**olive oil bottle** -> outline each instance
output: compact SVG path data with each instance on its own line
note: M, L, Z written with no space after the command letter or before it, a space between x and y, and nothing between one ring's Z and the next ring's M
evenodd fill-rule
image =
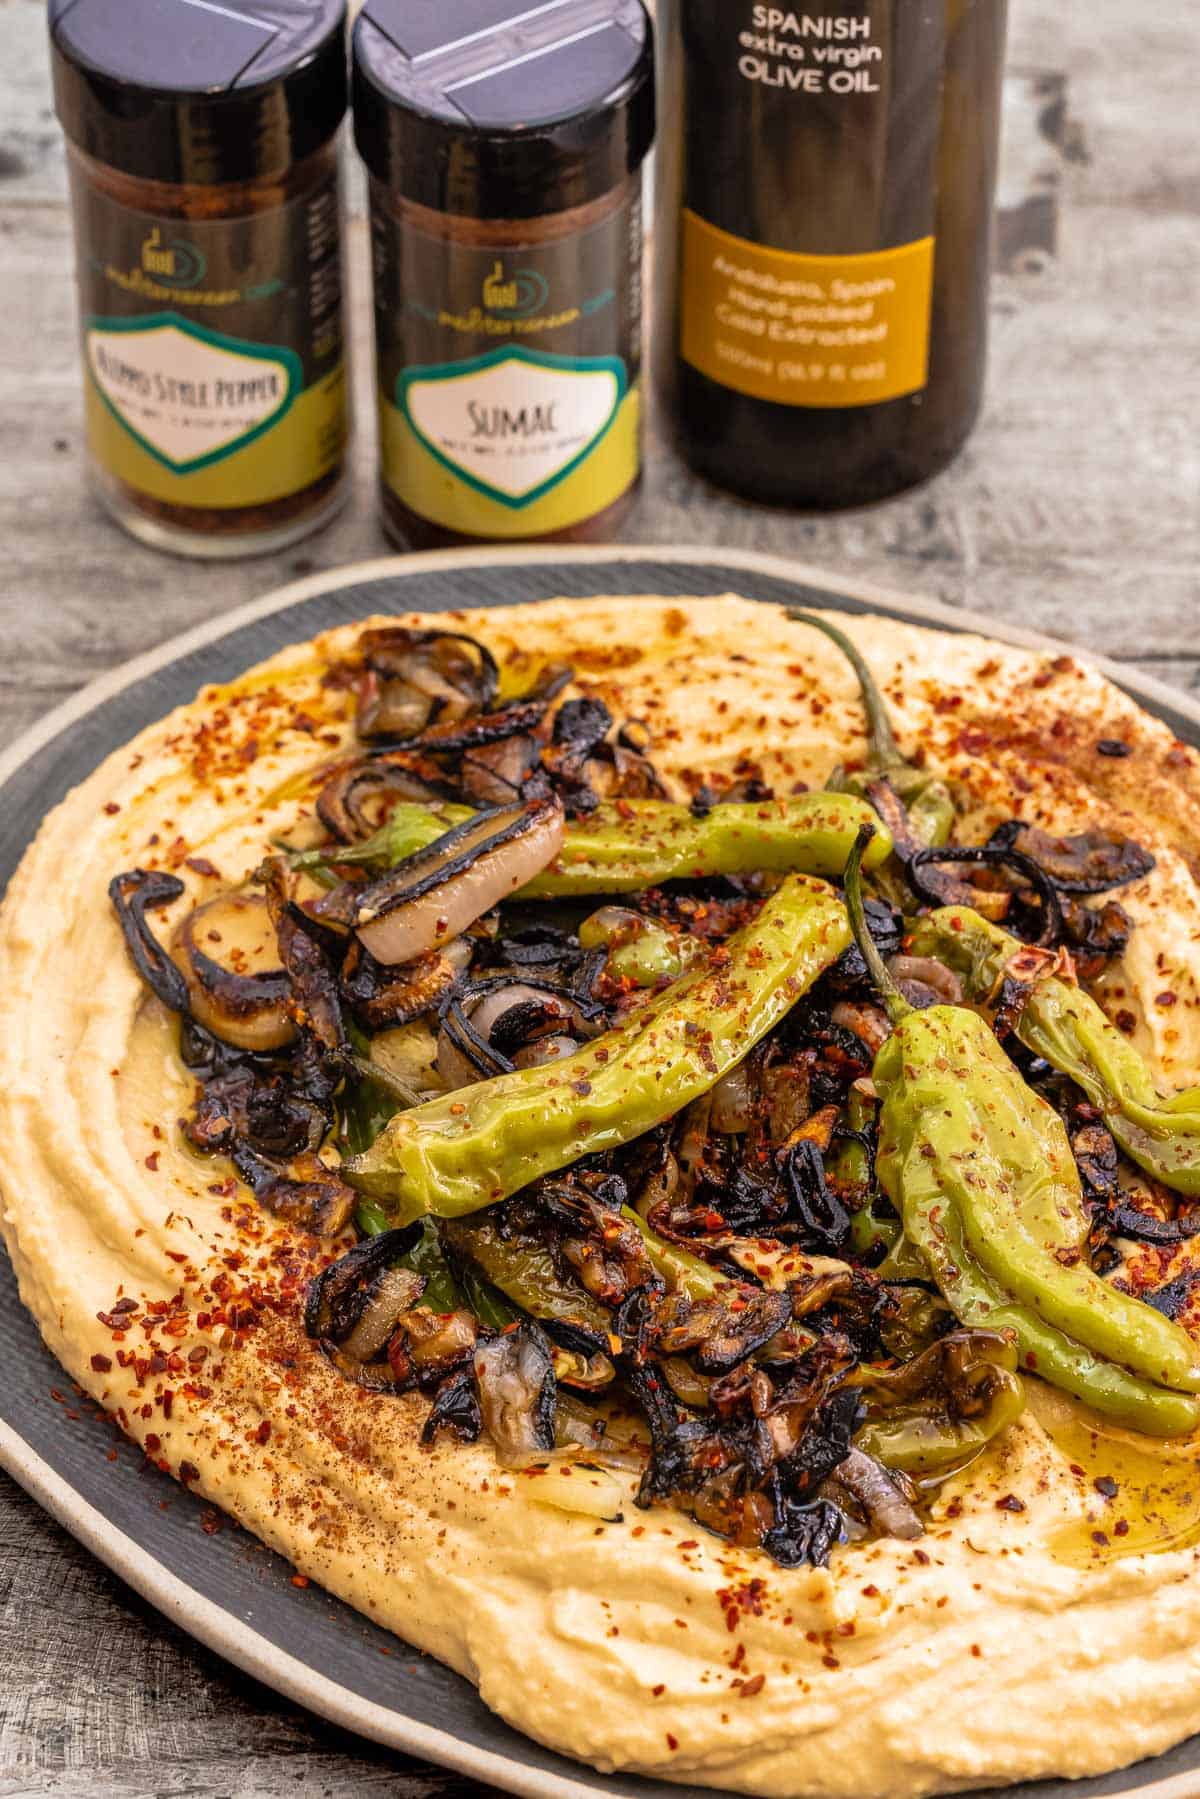
M657 235L656 383L683 455L700 473L753 499L826 509L875 501L933 475L961 448L979 410L985 358L988 278L1005 26L1005 0L814 0L812 10L756 0L658 0L661 58Z

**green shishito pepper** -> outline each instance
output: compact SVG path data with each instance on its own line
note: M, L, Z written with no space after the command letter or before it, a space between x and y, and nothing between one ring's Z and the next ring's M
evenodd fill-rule
M676 879L769 872L840 876L859 826L875 817L865 803L853 795L822 792L766 802L718 803L699 816L686 805L656 800L607 802L569 825L559 857L522 891L522 898L553 898L633 892ZM879 865L891 850L886 837L873 846L869 866Z
M601 803L592 814L569 823L558 859L519 892L523 900L636 892L669 880L707 876L802 872L819 876L841 876L858 827L875 816L861 799L842 793L815 793L784 800L717 804L700 816L685 805L653 799ZM402 802L375 835L350 848L332 845L291 854L292 867L321 873L332 864L352 864L384 872L475 815L458 804L432 807ZM867 865L874 867L886 859L891 842L881 830Z
M881 1101L876 1173L945 1299L964 1325L1014 1331L1023 1366L1129 1427L1161 1436L1184 1434L1200 1425L1200 1350L1182 1329L1151 1307L1101 1280L1084 1259L1087 1225L1079 1180L1062 1120L1021 1078L981 1016L959 1006L938 1005L919 1012L905 1002L866 932L856 851L847 870L847 901L856 937L893 1022L893 1033L876 1058L872 1077Z
M904 806L914 834L930 847L946 845L952 833L956 815L951 793L939 776L910 762L899 749L883 696L863 656L849 636L825 617L800 610L789 610L788 617L793 622L810 625L836 644L850 663L858 681L866 719L867 753L862 771L850 775L838 770L829 785L850 793L864 794L872 782L887 779Z
M416 802L399 802L382 826L369 837L353 845L330 844L289 854L290 867L298 871L322 871L332 864L366 867L372 870L386 870L431 845L454 828L475 816L473 808L450 803L431 806Z
M1144 1060L1091 997L1072 984L1051 974L1035 979L1014 1027L1021 1043L1074 1081L1100 1113L1115 1141L1131 1160L1165 1185L1188 1196L1200 1195L1200 1087L1165 1096L1159 1093ZM1025 947L1014 937L968 908L949 906L918 922L913 937L913 954L937 956L963 978L967 998L983 1005L997 990L1011 959Z
M396 1114L370 1149L341 1165L346 1180L378 1202L393 1223L406 1223L428 1213L450 1218L475 1212L590 1153L616 1148L660 1124L707 1091L782 1019L813 982L849 946L850 934L844 907L831 887L794 874L766 901L753 921L733 936L709 964L676 982L622 1024L561 1061L500 1075Z
M446 1220L441 1228L460 1263L477 1269L490 1285L534 1318L570 1321L607 1333L610 1321L608 1312L578 1284L563 1278L548 1245L523 1239L506 1239L486 1215L476 1221Z

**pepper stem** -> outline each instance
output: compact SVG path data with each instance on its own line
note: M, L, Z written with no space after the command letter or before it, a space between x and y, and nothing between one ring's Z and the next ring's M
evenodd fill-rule
M873 826L863 825L859 831L847 861L844 877L844 895L851 928L872 980L878 990L889 1019L894 1026L914 1010L903 994L884 961L870 933L866 919L862 887L861 866L862 856L875 834Z
M787 616L791 621L807 624L818 630L837 645L851 665L859 682L861 699L867 722L868 755L866 765L868 773L873 776L885 775L891 770L908 765L897 744L883 696L865 660L855 644L840 628L821 616L797 609L789 609Z

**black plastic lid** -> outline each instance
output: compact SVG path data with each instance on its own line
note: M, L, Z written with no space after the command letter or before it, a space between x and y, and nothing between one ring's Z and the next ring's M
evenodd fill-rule
M346 110L345 0L49 0L56 110L68 138L91 157L131 176L172 183L210 185L276 176L319 149L335 132Z
M371 172L404 198L440 211L481 219L524 219L560 212L605 195L641 164L654 138L653 28L641 0L429 0L367 0L355 26L353 44L355 133L359 151Z

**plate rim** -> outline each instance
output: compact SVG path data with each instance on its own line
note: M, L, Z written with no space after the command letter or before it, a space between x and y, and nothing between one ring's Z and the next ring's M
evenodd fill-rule
M224 611L97 676L37 720L0 752L0 789L45 746L102 704L152 673L257 621L322 594L387 578L484 567L630 562L729 569L824 591L883 608L917 623L979 634L1020 647L1069 654L1092 666L1132 696L1200 725L1200 698L1061 639L856 575L839 573L783 556L735 548L624 544L592 546L488 546L372 558L315 572ZM507 1755L474 1746L449 1733L358 1694L269 1642L251 1625L187 1583L112 1523L0 1418L0 1465L30 1497L91 1554L178 1628L271 1690L341 1729L527 1799L594 1799L596 1787L567 1775L522 1767ZM1157 1782L1112 1792L1108 1799L1195 1799L1197 1771L1185 1770Z

